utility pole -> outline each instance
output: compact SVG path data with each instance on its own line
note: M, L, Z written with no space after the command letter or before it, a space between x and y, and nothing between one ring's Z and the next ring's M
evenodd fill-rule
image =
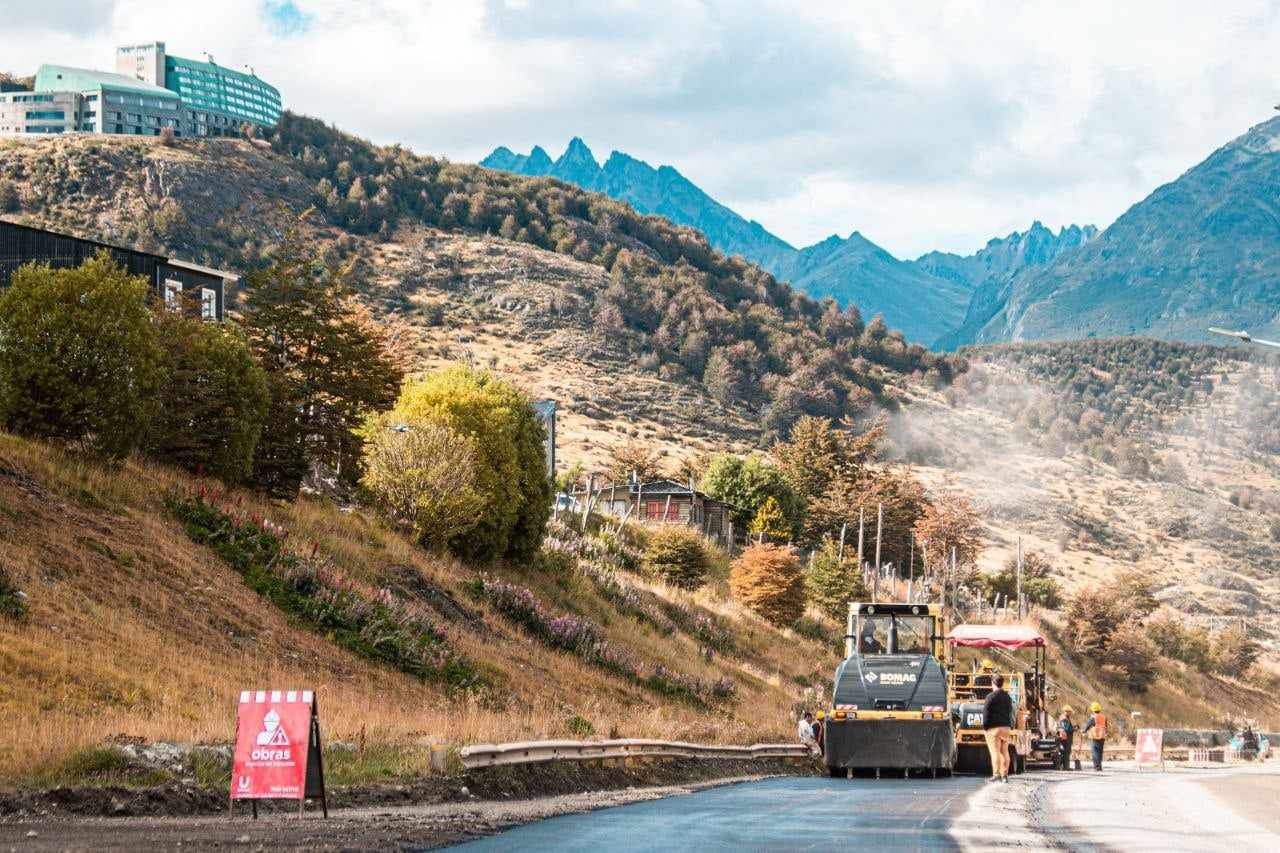
M838 554L838 561L843 563L846 535L848 523L846 522L842 524L839 541Z
M881 546L883 518L883 503L878 504L877 526L876 559L875 563L878 576L881 569Z
M1019 537L1017 543L1016 585L1017 616L1020 621L1023 617L1023 599L1022 588L1023 566L1023 557L1022 538Z
M860 506L859 511L859 521L858 536L857 553L858 567L859 573L863 571L864 521L864 515L863 510Z
M951 550L950 577L950 581L952 600L952 610L954 615L956 608L957 597L956 580L956 548L953 546Z

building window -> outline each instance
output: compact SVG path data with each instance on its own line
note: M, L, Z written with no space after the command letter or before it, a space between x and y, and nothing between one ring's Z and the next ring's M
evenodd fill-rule
M167 279L164 283L164 300L166 308L172 311L179 311L181 308L181 301L183 286L181 282L171 279Z
M217 320L217 295L215 290L210 288L201 288L201 317L205 320Z

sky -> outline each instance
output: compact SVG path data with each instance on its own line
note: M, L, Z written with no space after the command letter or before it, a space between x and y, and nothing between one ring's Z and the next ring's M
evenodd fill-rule
M461 161L477 161L499 144L524 153L538 143L556 157L574 135L583 137L602 162L615 148L656 165L672 164L713 197L797 246L856 230L904 259L935 249L968 253L1037 219L1050 227L1089 223L1104 227L1139 200L1251 126L1272 117L1280 96L1280 3L1225 0L1213 3L1144 0L1055 2L765 2L761 0L359 0L39 0L5 19L0 69L24 75L44 62L112 69L115 45L161 39L173 54L252 68L281 91L287 108L324 119L359 136Z

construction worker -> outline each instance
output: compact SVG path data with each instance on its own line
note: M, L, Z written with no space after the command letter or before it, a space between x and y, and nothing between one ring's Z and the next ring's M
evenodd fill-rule
M807 747L813 753L816 749L816 742L814 734L814 717L811 711L806 711L798 722L797 729L797 734L801 743Z
M1071 755L1076 727L1072 719L1073 709L1069 706L1063 706L1057 725L1058 763L1059 769L1066 770L1071 769Z
M818 711L812 727L815 741L818 751L821 755L824 749L825 719L825 712Z
M1103 761L1105 742L1107 737L1108 721L1102 710L1100 703L1095 702L1090 705L1090 717L1083 730L1089 736L1092 756L1092 761L1095 771L1101 771Z
M992 770L992 781L1007 782L1010 764L1009 747L1011 729L1013 725L1014 708L1012 700L1008 693L1004 691L1004 675L996 675L993 682L994 688L984 701L983 718L983 727L990 754Z

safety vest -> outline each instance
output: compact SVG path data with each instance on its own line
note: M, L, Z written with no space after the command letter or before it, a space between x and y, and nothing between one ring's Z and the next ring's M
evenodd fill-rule
M1096 740L1105 740L1107 735L1107 720L1104 714L1100 713L1093 714L1093 726L1090 730L1091 739Z

